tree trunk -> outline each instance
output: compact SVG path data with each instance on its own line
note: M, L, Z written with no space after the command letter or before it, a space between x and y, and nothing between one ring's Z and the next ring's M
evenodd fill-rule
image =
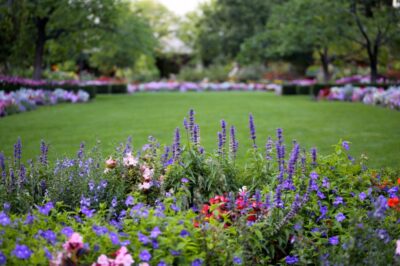
M33 75L33 79L36 80L40 80L42 76L43 59L44 53L44 49L46 41L46 27L48 20L48 18L38 18L36 21L37 37L35 47L34 69Z
M374 45L374 48L368 47L368 53L370 64L370 82L372 83L376 83L378 78L378 55L379 49L377 45Z
M330 59L329 61L328 49L325 47L322 52L319 53L323 72L323 78L325 83L328 83L330 79L329 67Z

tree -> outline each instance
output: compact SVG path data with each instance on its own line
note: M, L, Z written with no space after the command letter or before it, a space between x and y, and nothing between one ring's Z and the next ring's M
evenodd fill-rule
M30 22L33 23L35 29L34 33L35 37L35 53L33 67L34 67L33 78L40 79L42 75L43 61L46 44L51 40L57 40L61 37L70 35L78 32L85 36L89 36L91 32L99 29L109 31L113 31L113 19L116 14L115 10L120 1L104 0L94 0L90 1L74 0L37 0L33 1L28 1L27 7L30 15ZM85 42L86 37L73 40L79 42Z
M262 33L251 39L243 46L242 50L254 50L256 45L264 44L263 51L264 57L271 58L287 57L295 54L315 52L318 56L322 67L324 79L327 82L330 78L329 65L335 57L330 55L330 51L338 43L337 32L337 28L341 26L341 14L337 12L337 2L333 1L317 0L292 0L274 7L265 29Z
M28 67L31 63L31 56L30 55L32 51L30 42L31 36L29 33L33 30L25 24L30 15L27 11L25 0L14 0L12 1L0 1L0 8L0 62L2 65L2 71L7 72L16 64Z
M142 55L153 56L153 52L156 42L149 25L141 18L131 10L129 6L120 6L121 10L118 13L119 15L115 22L115 30L112 32L104 31L99 33L102 41L97 43L90 52L91 56L90 61L92 65L104 71L108 71L114 68L128 68L133 67L137 59Z
M386 0L343 0L344 8L342 11L348 15L347 24L349 25L348 30L344 29L339 33L349 40L350 40L358 44L365 49L368 56L370 68L370 74L371 82L376 82L378 76L378 70L379 56L381 48L397 37L398 33L400 33L399 22L399 9L394 8L392 5L392 1Z
M265 24L269 18L271 6L279 1L273 0L250 0L246 1L238 0L218 0L202 6L201 9L202 14L197 23L199 29L197 34L196 47L201 57L207 64L221 58L230 60L235 59L239 52L241 46L244 41L264 29Z

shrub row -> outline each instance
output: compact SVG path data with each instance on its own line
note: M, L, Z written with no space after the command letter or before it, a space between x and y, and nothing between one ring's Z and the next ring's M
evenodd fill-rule
M7 92L16 91L23 87L34 89L54 90L60 88L69 91L78 92L79 90L83 90L89 93L91 99L95 98L96 94L114 94L127 93L127 84L121 84L99 85L94 85L62 84L64 85L56 84L49 84L38 86L31 86L33 85L28 86L21 84L15 84L7 83L0 81L0 90Z
M336 86L343 86L345 85L331 84L317 84L308 86L290 85L283 85L282 88L282 95L310 95L316 97L318 96L320 90L327 88L330 88ZM352 86L357 87L377 87L385 89L385 90L392 86L397 85L395 84L379 84L371 83L369 84L352 84Z

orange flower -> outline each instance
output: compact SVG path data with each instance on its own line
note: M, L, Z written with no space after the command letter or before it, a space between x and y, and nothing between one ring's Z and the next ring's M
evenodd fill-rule
M398 178L397 181L398 185L400 185L400 178Z
M394 207L395 207L400 204L400 199L397 197L393 197L395 198L391 198L389 199L387 205L388 203L388 206L393 208Z

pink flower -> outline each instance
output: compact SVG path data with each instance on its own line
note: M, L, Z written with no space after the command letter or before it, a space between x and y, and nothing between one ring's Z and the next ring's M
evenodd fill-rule
M128 254L128 251L126 247L124 246L123 246L118 250L116 252L117 257L119 255L123 255Z
M141 266L148 266L150 265L146 262L142 262L138 265Z
M131 166L136 166L138 164L138 160L134 157L133 157L131 152L129 153L127 153L125 157L123 159L124 165L128 167Z
M397 240L396 243L396 248L395 255L399 255L400 257L400 240Z
M119 256L118 254L115 260L115 264L117 265L130 266L135 262L130 254L120 254Z
M114 159L112 159L111 155L110 157L107 161L106 159L106 167L110 169L112 169L116 167L117 163Z
M93 263L92 266L108 266L110 265L109 258L105 255L103 254L98 257L97 263Z
M63 262L63 254L62 252L58 252L55 257L56 258L52 257L54 258L50 261L50 266L61 266Z
M154 170L149 168L145 168L143 172L143 178L147 181L151 180L154 174Z
M151 186L151 184L147 182L140 184L139 185L139 189L146 190L148 190Z
M73 233L67 242L63 244L63 247L66 251L71 253L75 252L80 249L83 248L83 240L79 233Z

